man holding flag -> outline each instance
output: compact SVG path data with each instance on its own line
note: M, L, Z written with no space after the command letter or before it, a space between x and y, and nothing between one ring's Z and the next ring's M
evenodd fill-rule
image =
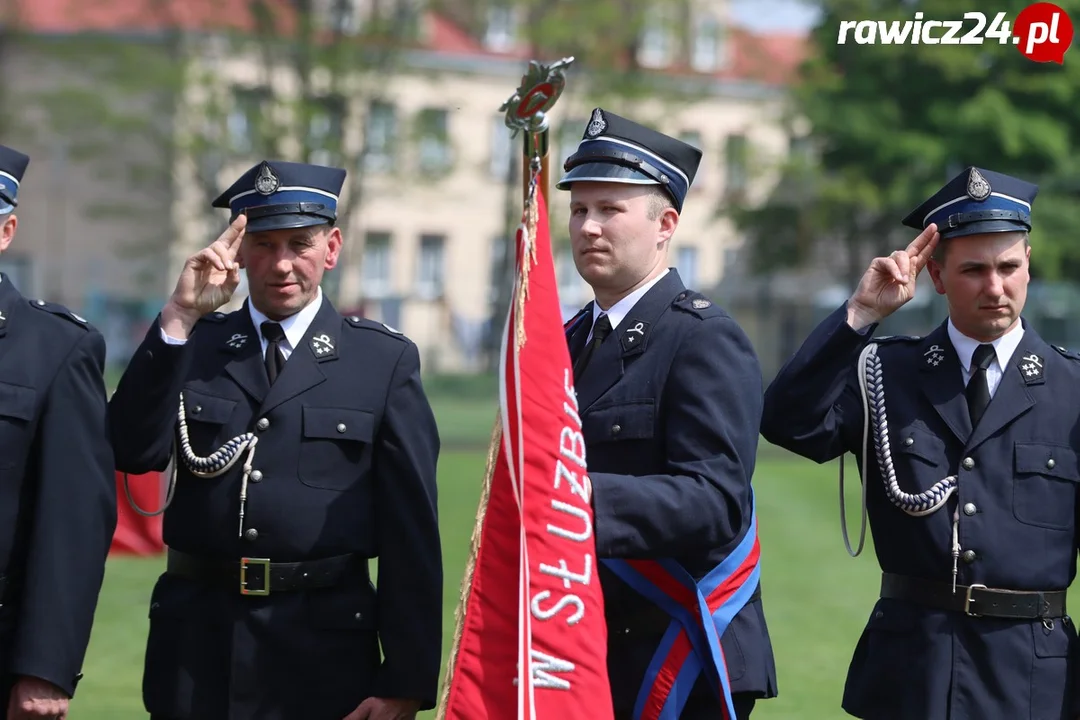
M567 161L558 188L570 192L570 232L575 265L596 296L566 327L592 492L594 531L607 625L607 663L616 720L704 720L748 718L757 699L777 695L774 661L759 592L757 527L751 483L762 411L762 377L755 351L737 322L703 295L685 288L676 270L667 266L668 250L701 156L699 149L596 107L576 152Z

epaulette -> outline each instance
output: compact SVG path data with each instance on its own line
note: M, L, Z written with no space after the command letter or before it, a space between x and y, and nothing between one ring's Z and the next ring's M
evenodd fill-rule
M698 292L690 290L684 290L675 299L671 305L675 308L687 312L701 319L723 315L724 311L711 300L702 294Z
M87 320L63 306L58 304L39 299L29 300L30 305L36 308L64 318L70 321L76 325L89 330L90 326Z
M881 344L888 344L902 342L921 342L924 338L920 336L902 335L894 335L892 336L885 336L875 337L871 339L871 342Z
M219 323L224 322L227 317L225 313L218 311L202 316L198 322L204 322Z
M403 341L407 339L402 332L382 322L377 322L356 316L345 316L346 322L353 327L361 329L365 329L374 330Z
M1075 361L1080 361L1080 352L1074 351L1069 350L1061 346L1056 346L1055 344L1054 349L1056 350L1065 357Z

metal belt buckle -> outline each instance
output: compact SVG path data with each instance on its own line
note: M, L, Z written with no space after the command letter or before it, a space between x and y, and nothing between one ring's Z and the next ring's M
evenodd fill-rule
M254 596L266 596L270 594L270 560L265 558L253 558L243 557L240 561L240 594ZM263 568L264 575L261 589L252 590L247 587L247 570L250 565L254 565Z
M972 591L976 589L987 589L987 586L980 584L973 584L967 588L964 606L964 613L970 616L977 617L981 614L969 610L972 602Z

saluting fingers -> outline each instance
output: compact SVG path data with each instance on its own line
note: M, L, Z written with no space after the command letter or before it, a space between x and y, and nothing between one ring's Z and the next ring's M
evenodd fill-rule
M932 253L938 238L937 228L936 224L931 223L912 241L906 249L907 254L912 257L919 257L925 255L926 258Z
M871 266L875 271L884 275L890 279L898 283L903 283L902 275L895 259L891 256L889 257L880 257L873 260Z

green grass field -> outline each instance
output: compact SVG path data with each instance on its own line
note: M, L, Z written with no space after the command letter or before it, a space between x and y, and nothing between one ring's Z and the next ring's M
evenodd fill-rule
M756 478L762 547L764 601L778 663L780 697L759 705L755 719L820 720L843 717L839 704L849 657L876 595L877 570L870 544L858 559L850 559L843 548L839 529L835 463L822 467L764 447ZM72 709L71 720L146 720L140 697L143 648L147 626L148 593L163 565L162 558L110 560L82 683ZM484 465L484 452L451 450L443 455L440 466L440 500L446 572L446 648L450 647L458 588L468 549ZM857 487L852 486L849 513L857 522ZM490 413L474 412L476 424L490 428ZM456 426L459 431L468 420L461 416Z

